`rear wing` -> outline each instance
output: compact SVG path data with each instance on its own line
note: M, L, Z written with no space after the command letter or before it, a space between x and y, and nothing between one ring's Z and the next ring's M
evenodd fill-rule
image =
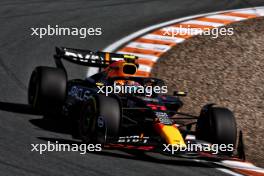
M58 67L62 67L64 68L61 61L59 60L63 59L76 64L85 66L94 67L104 68L111 64L112 63L118 61L123 60L128 63L133 63L137 65L137 57L132 55L120 54L115 53L101 52L99 51L95 52L88 50L77 49L61 47L56 47L56 53L54 56L56 63Z

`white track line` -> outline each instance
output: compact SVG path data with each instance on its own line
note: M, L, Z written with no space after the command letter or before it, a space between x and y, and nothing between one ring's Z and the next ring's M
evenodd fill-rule
M249 9L247 10L238 10L237 13L241 13L245 14L254 15L257 13L258 13L256 9ZM260 12L260 11L259 10L259 12Z
M264 169L259 167L257 167L251 163L236 161L226 160L221 161L220 163L218 162L215 164L219 164L224 166L233 168L246 170L253 171L257 172L262 173L264 174Z
M195 24L208 26L219 27L225 25L222 23L208 22L204 21L194 20L188 20L188 21L180 23L181 24Z
M180 43L184 41L186 39L182 38L176 37L165 36L153 34L148 34L141 37L142 38L154 40L166 41L174 43Z
M210 16L212 15L206 16L204 17L208 18L219 19L225 20L236 21L240 21L245 20L248 18L239 17L231 16L220 14L218 15L214 15Z
M238 10L237 13L242 13L252 15L258 14L260 16L264 16L264 9L263 9L260 7L257 8L253 9L255 8L251 9L246 9Z
M171 47L167 45L155 44L146 43L140 42L132 42L128 44L127 47L142 49L151 50L161 52L165 52L169 50L170 48L171 50Z

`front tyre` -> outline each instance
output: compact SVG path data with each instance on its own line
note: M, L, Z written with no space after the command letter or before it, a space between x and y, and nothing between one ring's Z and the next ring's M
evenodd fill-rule
M91 97L84 105L81 112L79 123L79 131L81 139L85 143L99 143L103 144L112 141L118 137L120 127L121 119L121 107L119 101L113 97L109 97L101 95L97 95Z
M235 149L237 134L237 128L235 118L233 114L229 109L220 107L213 107L209 105L204 107L197 122L196 131L197 140L198 139L203 140L209 142L213 144L217 144L221 145L222 144L228 145L232 144ZM228 151L230 152L221 152L227 154L231 154L232 152Z

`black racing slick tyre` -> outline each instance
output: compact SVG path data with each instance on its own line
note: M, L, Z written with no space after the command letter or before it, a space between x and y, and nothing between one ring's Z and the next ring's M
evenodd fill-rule
M101 95L95 95L90 98L83 106L80 114L79 125L79 131L81 139L85 143L97 143L104 144L110 142L114 140L118 137L119 133L120 126L121 120L121 108L120 103L117 99L113 97L109 97Z
M228 145L232 144L235 149L237 134L237 128L235 118L233 114L229 109L220 107L205 106L201 112L200 116L197 122L196 131L197 140L198 139L203 140L209 142L213 144L219 144L219 145L223 144ZM230 150L229 152L221 152L226 154L230 154Z
M45 115L48 114L57 114L60 110L64 101L66 96L67 82L67 78L65 72L61 69L49 67L39 66L41 67L36 67L34 71L32 73L29 84L28 93L28 102L36 111Z

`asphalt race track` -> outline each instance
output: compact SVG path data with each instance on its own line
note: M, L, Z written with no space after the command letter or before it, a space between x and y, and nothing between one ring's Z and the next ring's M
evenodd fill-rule
M42 65L50 66L54 65L52 57L55 46L63 46L95 50L100 50L118 39L147 26L180 17L214 11L264 5L263 0L247 0L251 2L236 0L152 0L131 0L127 1L121 0L60 0L56 1L48 0L1 0L0 5L0 126L0 175L7 176L24 175L28 176L33 175L87 175L91 176L96 175L134 175L203 175L222 175L226 174L214 168L217 166L200 163L191 160L160 156L155 154L149 154L145 157L135 157L133 154L119 151L105 151L101 153L90 153L82 156L77 152L51 152L41 155L36 152L31 152L31 143L47 143L47 141L58 141L62 143L74 143L70 135L66 134L61 129L62 124L53 122L50 126L44 124L41 116L31 115L31 109L26 106L27 100L27 86L30 75L35 66ZM55 24L66 27L101 27L103 32L102 36L92 36L82 39L75 36L49 36L41 39L36 36L31 36L31 27L44 27ZM84 77L87 69L78 66L68 65L68 70L71 77Z

